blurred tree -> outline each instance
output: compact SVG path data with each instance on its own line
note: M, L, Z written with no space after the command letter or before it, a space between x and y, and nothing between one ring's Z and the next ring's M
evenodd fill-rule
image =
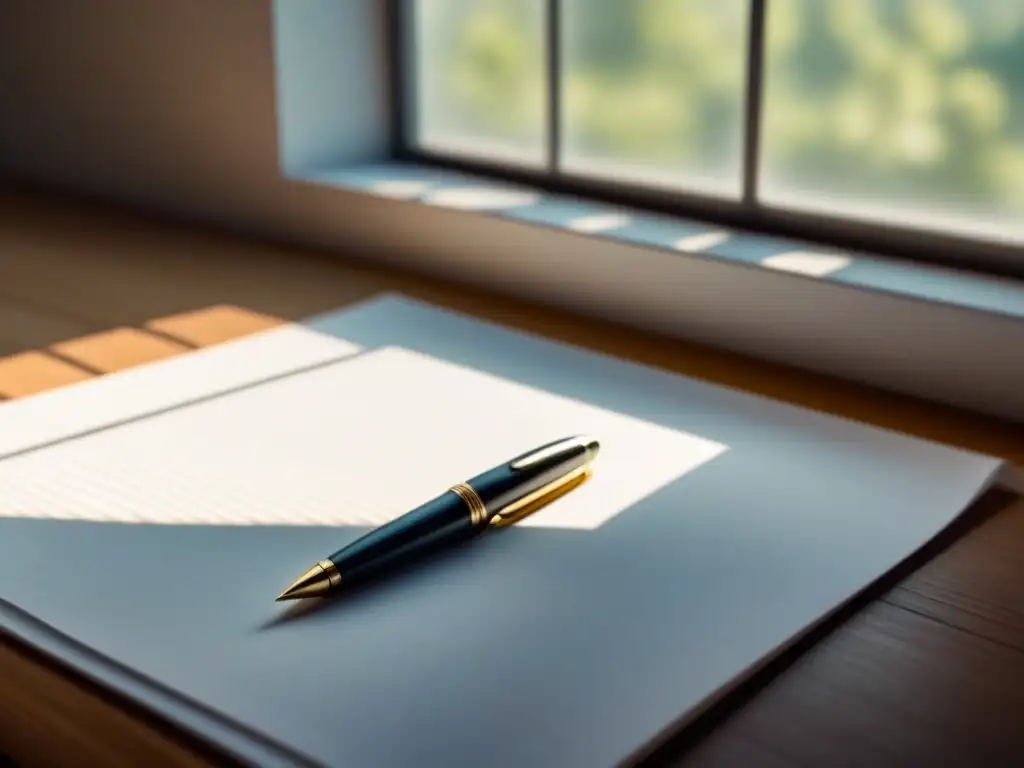
M446 0L451 18L443 20L440 26L450 30L451 36L439 53L446 60L443 69L450 76L449 91L455 95L458 114L453 117L453 123L496 138L528 139L544 120L543 111L546 103L544 78L545 56L542 44L543 34L539 24L543 17L538 8L539 0Z
M979 216L1018 217L1024 212L1024 179L997 170L1000 164L1018 165L1024 148L1024 87L1019 74L1024 64L1024 3L1006 0L772 0L769 40L784 42L769 48L765 130L765 170L774 187L824 192L864 199L936 205Z
M431 142L449 145L468 142L484 146L528 149L543 144L545 97L544 9L541 0L416 0L417 57L416 68L419 109L418 120L421 139L425 133Z
M659 166L668 164L694 174L736 174L740 149L747 0L564 0L564 57L566 105L566 142L575 154Z

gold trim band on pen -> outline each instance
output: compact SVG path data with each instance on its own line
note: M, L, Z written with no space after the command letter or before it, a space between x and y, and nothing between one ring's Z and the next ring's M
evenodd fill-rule
M336 587L342 582L342 577L335 564L329 559L325 559L318 562L319 567L325 572L328 577L331 587Z
M476 491L469 485L465 483L460 483L452 486L449 490L460 496L469 508L471 521L473 525L478 525L486 520L488 514L486 506Z

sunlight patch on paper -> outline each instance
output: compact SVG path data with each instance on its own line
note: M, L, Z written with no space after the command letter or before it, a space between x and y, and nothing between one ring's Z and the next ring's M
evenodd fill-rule
M727 446L405 349L392 347L371 351L313 370L177 409L0 462L0 516L148 524L378 526L479 473L553 439L584 433L597 437L603 445L591 481L521 522L519 526L593 530L654 492L721 454Z

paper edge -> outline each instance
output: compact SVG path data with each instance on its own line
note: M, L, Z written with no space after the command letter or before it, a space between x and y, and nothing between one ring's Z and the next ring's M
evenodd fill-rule
M1009 464L998 459L995 465L961 507L943 527L887 570L860 588L830 610L795 633L791 637L739 672L677 719L654 734L635 750L627 754L615 764L620 768L626 768L637 765L681 735L717 705L728 700L738 686L761 672L776 660L813 633L826 627L847 608L862 602L850 619L858 615L878 598L872 591L944 533L967 513L985 493L997 487L1004 487L1001 481ZM756 692L759 693L789 670L788 666L770 677ZM843 624L838 624L827 629L820 641L830 638Z

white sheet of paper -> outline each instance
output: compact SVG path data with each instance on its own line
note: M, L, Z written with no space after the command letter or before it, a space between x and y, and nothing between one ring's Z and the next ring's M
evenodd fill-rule
M246 340L169 361L158 369L67 388L51 414L42 396L0 405L0 426L20 423L20 453L0 458L0 626L260 766L295 766L304 756L324 765L469 765L493 768L610 766L641 752L670 725L690 716L954 521L1002 468L1000 460L922 441L503 329L393 295L315 319L286 332L302 346L276 349ZM591 481L528 521L295 621L281 622L273 597L305 566L425 498L540 443L574 432L592 433L605 444ZM48 429L48 444L26 451Z

